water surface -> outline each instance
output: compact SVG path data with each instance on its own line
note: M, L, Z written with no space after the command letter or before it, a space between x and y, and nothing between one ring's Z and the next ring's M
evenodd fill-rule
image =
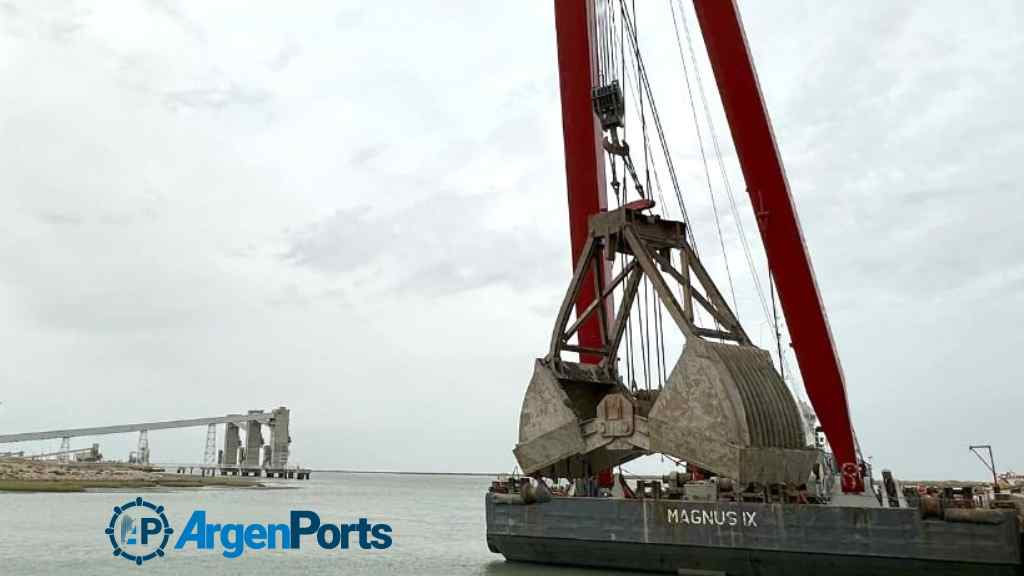
M146 574L157 575L243 574L249 576L271 575L356 574L478 575L605 576L614 572L509 563L486 548L483 497L491 479L485 477L327 473L318 473L310 481L265 481L271 485L297 488L262 490L215 489L183 490L148 489L139 491L50 494L0 493L0 574L5 576ZM104 531L114 507L137 495L164 506L173 529L181 530L194 509L206 509L210 523L287 523L291 509L315 510L324 522L347 523L366 517L371 522L392 525L394 544L387 550L363 550L354 545L348 550L323 550L308 536L299 550L247 550L239 559L225 559L219 550L173 549L173 537L166 557L149 561L141 568L114 556Z

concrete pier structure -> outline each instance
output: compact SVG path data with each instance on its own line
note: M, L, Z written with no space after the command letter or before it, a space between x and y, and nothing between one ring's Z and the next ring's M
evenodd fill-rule
M223 465L229 467L236 466L239 462L238 455L240 444L240 439L239 428L237 424L229 422L225 426L225 436L223 454Z
M74 438L84 436L95 436L136 432L144 430L148 431L206 426L210 424L233 423L247 422L253 420L265 423L269 423L274 414L261 411L251 411L247 414L231 414L216 417L165 421L158 421L97 427L53 430L38 432L7 434L0 434L0 444L24 442L52 439Z
M291 441L289 427L290 411L284 407L278 407L272 411L273 416L270 422L271 434L271 457L269 468L282 469L287 466L290 451L289 447Z
M262 447L264 443L262 432L262 423L258 420L251 420L247 422L245 445L245 455L243 465L244 468L261 468L260 457L262 453ZM250 411L249 414L262 414L262 411Z
M153 430L164 430L205 426L207 431L201 466L188 466L189 469L221 470L225 474L264 475L271 477L291 477L308 478L308 470L288 467L290 455L290 410L281 406L270 410L250 410L244 414L235 413L217 417L147 422L106 426L8 434L0 434L0 444L60 439L67 453L72 438L138 432L140 439L138 450L131 453L128 461L143 464L149 462L148 431ZM216 425L225 424L222 449L217 449ZM269 444L265 440L262 428L265 424L270 429Z

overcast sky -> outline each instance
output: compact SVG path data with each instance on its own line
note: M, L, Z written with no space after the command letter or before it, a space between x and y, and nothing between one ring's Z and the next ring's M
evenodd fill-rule
M543 355L570 267L552 2L250 2L33 2L0 3L0 433L204 416L285 405L292 409L295 462L329 468L509 472L521 400L536 356ZM986 472L967 450L968 444L993 443L998 466L1024 471L1019 439L1024 392L1017 375L1024 320L1023 114L1024 10L1017 1L989 2L968 11L958 2L743 2L741 11L846 375L854 422L865 453L901 477L983 478ZM667 3L643 0L637 18L656 91L696 229L711 243L710 203L702 184ZM200 460L206 430L153 432L150 439L155 461ZM736 288L749 333L761 333L750 278L737 274ZM108 457L125 458L135 437L97 438ZM749 210L729 140L723 147L745 219ZM737 234L725 234L734 267L743 263ZM716 92L708 86L715 115L721 120Z

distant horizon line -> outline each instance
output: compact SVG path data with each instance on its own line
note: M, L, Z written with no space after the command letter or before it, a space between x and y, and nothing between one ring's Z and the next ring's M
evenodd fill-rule
M326 469L311 468L311 472L326 472L356 474L381 474L404 475L448 476L494 476L507 475L507 473L475 472L444 472L422 471L405 471L383 470L360 470L338 469Z
M305 467L301 467L312 472L325 472L359 474L382 474L405 475L424 475L443 476L447 475L456 476L506 476L511 473L489 472L448 472L426 471L414 471L406 470L402 471L390 470L363 470ZM150 462L149 466L178 466L193 467L197 468L210 465L205 464L164 461L162 462ZM112 463L119 463L124 464L127 462L117 461L106 461Z

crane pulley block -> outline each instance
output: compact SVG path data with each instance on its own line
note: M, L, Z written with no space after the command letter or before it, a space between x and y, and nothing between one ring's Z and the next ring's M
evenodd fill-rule
M605 85L592 88L592 99L595 113L600 121L602 130L606 131L624 127L625 119L625 105L622 90L617 80Z

